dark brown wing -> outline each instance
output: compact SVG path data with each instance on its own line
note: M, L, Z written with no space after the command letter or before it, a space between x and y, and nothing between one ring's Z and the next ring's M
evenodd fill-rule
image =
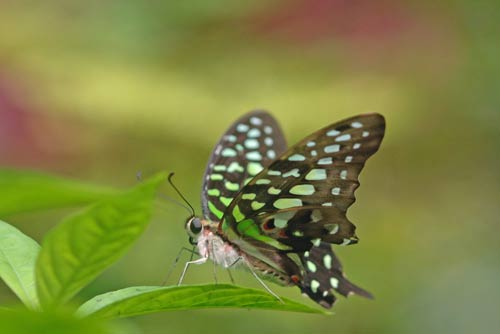
M358 242L354 233L355 227L346 217L346 210L355 201L354 192L359 185L358 177L367 159L377 151L384 135L385 123L383 116L376 114L366 114L353 117L328 126L307 137L292 147L244 186L227 209L221 225L221 232L226 234L228 239L238 243L240 239L252 238L281 250L292 252L302 252L321 242L340 244L348 244Z
M268 113L264 111L254 111L245 115L233 123L220 139L213 151L205 171L201 195L203 215L206 219L217 221L221 219L226 208L246 183L265 168L286 150L286 141L276 120Z

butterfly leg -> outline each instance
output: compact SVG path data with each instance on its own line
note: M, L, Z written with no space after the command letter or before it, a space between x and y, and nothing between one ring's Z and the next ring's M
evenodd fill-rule
M230 280L233 285L235 285L235 282L232 274L229 268L227 268L227 272L229 276Z
M204 264L208 259L208 257L202 257L196 260L186 262L184 269L181 275L177 285L179 286L181 285L186 273L189 266L189 265L194 264Z
M239 260L243 260L243 261L248 268L252 274L256 279L264 288L267 292L277 299L279 302L284 303L282 299L268 287L265 283L257 274L253 269L251 266L244 258L240 257ZM238 261L237 259L233 265L237 263Z
M235 261L229 264L225 264L224 266L227 270L227 272L231 281L232 284L235 285L235 281L231 272L231 268L235 265L242 260L242 257L238 257Z
M169 278L176 266L179 261L181 256L184 253L182 252L187 252L191 254L190 256L190 260L188 261L192 261L194 255L199 255L199 253L195 251L195 247L193 245L193 248L191 249L184 247L182 247L179 251L166 276L162 284L163 286L166 285L167 282Z
M214 280L216 285L218 284L217 275L216 269L217 265L215 261L213 261L213 272ZM211 246L212 255L213 254L215 254L214 244L212 241Z

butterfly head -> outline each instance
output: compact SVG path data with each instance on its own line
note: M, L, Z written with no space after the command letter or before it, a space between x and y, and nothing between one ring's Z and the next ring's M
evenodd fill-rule
M196 244L196 241L198 238L203 229L203 224L201 219L195 216L191 216L186 220L185 227L189 237L189 242L192 244Z

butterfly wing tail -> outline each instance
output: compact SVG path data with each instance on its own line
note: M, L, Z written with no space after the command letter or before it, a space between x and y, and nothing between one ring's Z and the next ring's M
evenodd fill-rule
M373 298L372 294L349 281L344 275L342 269L342 265L328 243L322 242L319 246L310 248L311 250L300 255L301 261L305 270L305 274L300 286L302 292L319 304L326 308L331 308L336 300L332 292L334 290L346 297L352 294L356 294L371 299Z

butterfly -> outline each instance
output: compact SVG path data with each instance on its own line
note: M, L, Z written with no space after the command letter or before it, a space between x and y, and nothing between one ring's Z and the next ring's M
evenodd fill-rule
M346 211L355 200L354 193L359 185L358 176L368 158L378 150L384 135L385 121L383 116L375 113L358 115L330 125L315 132L288 149L278 122L267 111L252 111L233 123L216 144L205 171L202 189L202 217L190 216L185 225L191 243L197 247L200 258L187 263L179 283L183 278L189 264L201 264L209 259L226 268L245 266L263 283L260 278L286 286L296 286L307 296L325 308L331 308L336 299L333 290L344 296L354 294L372 299L372 294L346 280L340 261L333 251L331 244L350 245L358 242L354 225L346 218Z

